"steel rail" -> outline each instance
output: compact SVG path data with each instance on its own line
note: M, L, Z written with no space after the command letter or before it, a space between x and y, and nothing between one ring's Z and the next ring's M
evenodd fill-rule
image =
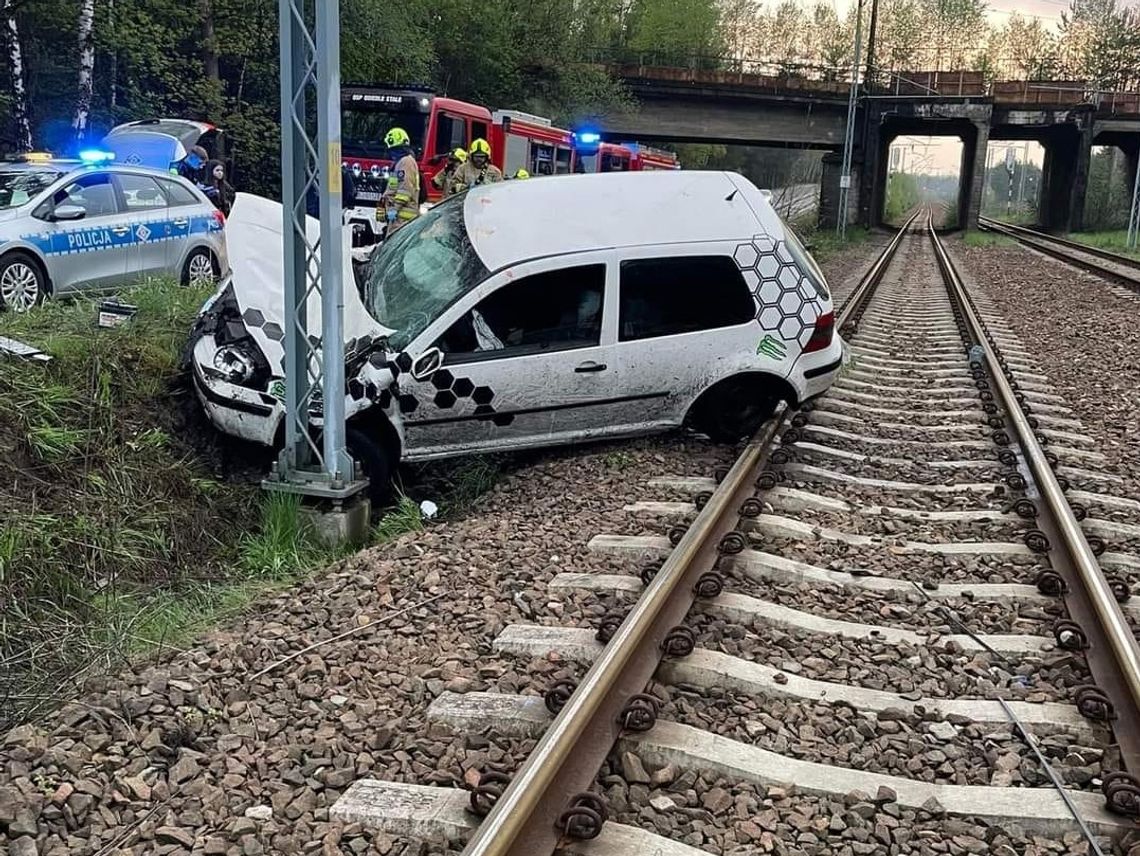
M611 748L623 732L623 712L630 697L645 691L662 657L662 643L674 626L679 624L692 606L697 581L715 567L722 538L737 527L741 503L755 494L755 481L791 411L782 404L776 414L751 440L577 686L528 757L499 796L463 851L463 856L535 856L552 852L563 838L557 822L574 794L589 789ZM867 302L917 214L906 223L872 265L839 311L838 326Z
M877 258L844 303L837 317L837 328L842 333L848 322L858 318L858 312L865 307L906 235L921 213L916 211L901 227L884 250Z
M1082 259L1071 254L1068 250L1081 253L1126 267L1140 268L1140 260L1127 258L1122 255L1018 226L1003 223L986 218L979 218L979 224L983 229L1004 235L1061 261L1136 291L1140 291L1140 273L1133 275L1107 267L1091 259Z
M949 294L959 305L973 340L983 349L991 383L1015 432L1020 449L1046 513L1045 520L1058 536L1050 544L1062 548L1050 555L1055 569L1070 586L1066 604L1072 617L1079 622L1087 640L1088 665L1098 685L1111 702L1116 720L1124 726L1114 732L1126 770L1135 775L1140 771L1140 648L1115 596L1047 458L1043 448L1006 375L997 352L955 266L932 227L928 229Z

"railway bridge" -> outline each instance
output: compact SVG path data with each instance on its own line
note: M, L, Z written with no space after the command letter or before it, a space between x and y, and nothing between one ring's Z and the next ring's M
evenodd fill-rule
M1055 231L1072 231L1081 228L1093 145L1118 146L1125 154L1133 181L1140 155L1140 93L1109 93L1092 90L1079 81L987 81L980 71L919 71L887 74L875 84L863 87L857 108L851 189L847 222L873 226L882 222L890 145L899 135L954 136L962 141L958 221L974 229L980 209L988 143L992 140L1030 140L1045 148L1039 226ZM684 68L636 60L604 63L610 72L621 78L636 100L636 107L599 116L599 130L606 138L652 141L697 142L826 149L819 207L822 224L834 224L838 216L842 156L850 85L833 72L764 72L742 61L693 63Z

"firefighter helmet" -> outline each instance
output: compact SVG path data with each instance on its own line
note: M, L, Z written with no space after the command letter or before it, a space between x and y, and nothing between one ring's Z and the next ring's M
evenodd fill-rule
M452 153L451 157L460 164L465 163L468 157L467 151L460 147L455 149Z
M530 175L528 171L520 167L513 176L514 179L529 179Z
M491 148L488 142L482 138L476 138L471 144L469 151L470 155L482 154L489 158L491 154Z
M410 145L410 138L407 132L403 128L395 127L388 131L384 138L385 147L391 148Z

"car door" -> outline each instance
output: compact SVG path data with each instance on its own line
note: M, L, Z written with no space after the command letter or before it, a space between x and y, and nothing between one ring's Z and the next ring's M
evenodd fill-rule
M620 382L611 356L613 313L606 300L607 255L586 253L570 263L559 259L523 264L492 277L430 327L408 349L412 358L434 346L443 351L442 368L421 381L404 372L399 377L407 458L433 457L473 451L514 449L562 443L608 434L616 399L620 398Z
M212 206L204 202L186 185L176 180L157 178L167 200L167 222L169 239L166 243L166 274L172 276L181 276L183 262L186 257L191 236L194 232L194 218L201 218L200 223L213 214L214 210Z
M710 384L749 365L759 345L753 292L728 248L682 245L641 248L627 252L617 266L617 331L614 357L629 396L642 396L636 406L624 411L615 418L631 421L631 428L649 430L679 424L690 401Z
M131 230L132 241L127 260L127 274L129 278L147 279L165 274L168 268L168 254L171 241L171 225L169 220L167 195L156 179L147 175L132 173L119 173L114 176L120 191L124 214L124 220Z
M120 210L117 193L109 172L92 170L67 181L36 209L35 216L44 221L44 233L50 237L49 272L56 293L85 288L109 288L122 283L127 273L129 256L133 238ZM54 220L53 211L64 207L82 209L83 217L77 220Z

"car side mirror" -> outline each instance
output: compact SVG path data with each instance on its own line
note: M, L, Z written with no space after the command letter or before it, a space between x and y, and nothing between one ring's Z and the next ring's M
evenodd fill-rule
M437 347L432 347L423 353L413 362L410 372L415 381L426 381L442 367L444 360L444 353Z
M76 205L61 205L54 208L51 214L51 221L75 221L83 219L86 215L86 211L83 207Z

